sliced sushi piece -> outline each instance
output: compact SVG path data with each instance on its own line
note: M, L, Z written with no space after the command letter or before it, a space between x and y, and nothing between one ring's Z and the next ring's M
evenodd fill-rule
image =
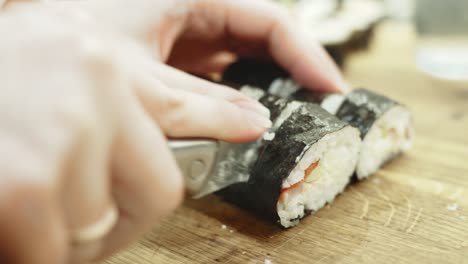
M304 89L290 89L295 86L293 81L289 79L277 79L270 86L268 91L279 94L296 100L316 103L333 115L359 129L363 142L359 160L356 170L356 175L358 180L364 179L373 174L388 161L400 154L409 150L412 144L414 134L411 113L406 107L384 96L375 93L366 89L356 89L345 95L337 94L318 93L309 91Z
M346 95L344 102L338 110L336 116L340 119L349 123L360 130L363 143L356 174L359 180L366 178L374 173L385 163L401 153L409 150L412 144L414 134L411 113L406 107L384 96L377 94L365 89L356 89Z
M284 227L291 227L297 224L303 217L320 209L327 203L332 202L337 195L342 192L350 181L356 166L361 145L360 134L358 130L325 111L319 105L294 101L289 101L275 120L274 131L274 137L267 141L264 136L264 143L252 171L248 182L232 185L220 193L226 200L255 212L279 223Z

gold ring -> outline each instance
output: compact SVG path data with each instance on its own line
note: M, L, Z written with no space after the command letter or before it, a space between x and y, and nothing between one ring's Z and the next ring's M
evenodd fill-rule
M118 212L115 207L111 207L101 219L94 224L80 229L72 232L71 237L73 243L85 243L95 241L100 239L106 236L113 228L116 224L118 219Z

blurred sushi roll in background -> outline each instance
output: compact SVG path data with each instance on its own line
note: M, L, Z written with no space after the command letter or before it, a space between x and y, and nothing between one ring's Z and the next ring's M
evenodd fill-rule
M353 52L366 49L371 41L375 28L386 15L383 1L369 0L276 0L281 4L289 9L293 16L297 18L297 25L304 29L311 37L321 43L338 65L343 66L348 55Z
M256 98L272 111L273 126L263 137L257 160L253 168L248 182L235 184L220 192L226 200L279 223L284 227L291 227L297 224L303 217L320 209L327 203L332 202L337 195L343 191L350 181L357 164L361 142L359 130L340 120L315 104L288 100L271 95L266 94ZM242 92L251 95L262 95L252 87L242 87Z
M265 63L248 60L242 60L228 67L223 77L232 83L255 85L260 87L271 94L286 98L318 104L324 109L341 120L359 129L363 142L356 170L357 179L362 180L373 174L388 161L400 154L409 150L412 144L414 134L411 113L406 107L384 96L365 89L356 89L345 95L320 93L310 91L303 88L287 77L287 73L273 63Z

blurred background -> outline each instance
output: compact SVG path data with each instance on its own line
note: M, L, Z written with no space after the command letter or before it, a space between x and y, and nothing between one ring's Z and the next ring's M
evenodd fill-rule
M340 66L344 67L347 59L350 54L368 49L377 27L383 23L400 24L399 28L407 27L413 40L414 50L412 54L414 63L420 71L433 77L452 80L468 80L468 14L468 1L463 0L329 0L277 0L291 10L304 28L324 45L335 60ZM401 33L394 32L395 38L402 37ZM387 30L385 34L389 35L393 34L391 30Z

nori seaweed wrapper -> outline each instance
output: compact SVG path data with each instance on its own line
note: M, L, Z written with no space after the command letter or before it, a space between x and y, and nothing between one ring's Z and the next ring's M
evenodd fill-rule
M275 80L280 79L286 80L290 78L289 74L278 65L272 62L264 62L246 59L240 59L228 67L224 73L223 78L223 82L235 84L235 86L250 85L255 86L271 93L270 88ZM328 96L331 94L327 93L323 93L311 92L311 91L300 86L300 89L288 91L287 94L280 95L295 100L309 102L319 104ZM278 89L282 89L279 86Z
M331 93L323 93L315 92L304 89L301 89L296 92L290 95L290 99L291 98L295 100L308 102L318 104L320 105L327 97L331 95Z
M348 125L327 112L317 105L308 103L301 103L299 107L292 113L276 131L274 140L265 145L253 168L248 182L235 184L230 186L218 193L226 200L241 207L252 211L259 215L263 216L269 220L279 221L279 217L277 213L277 204L282 187L283 182L289 175L301 158L310 147L327 134L338 131Z
M342 120L359 129L361 134L361 138L364 138L373 125L382 115L393 107L400 104L385 96L377 94L369 90L362 88L352 90L352 91L345 95L343 102L335 114L335 116ZM320 105L329 96L333 94L329 93L320 93L304 89L301 89L290 95L289 98L294 100L312 103Z
M369 90L362 88L353 90L344 96L344 102L338 107L338 111L334 115L342 120L359 129L361 134L361 138L365 137L372 126L382 115L393 107L400 104L387 97L375 93ZM333 94L329 93L324 93L316 92L301 88L295 92L286 95L290 99L305 102L314 103L320 105L329 96Z
M261 103L270 110L270 119L271 119L273 123L279 116L290 101L288 99L284 98L280 98L276 96L268 94L266 94L266 95L261 98L260 98L259 102Z
M241 59L230 65L225 71L223 75L223 82L225 83L232 84L233 87L237 87L245 85L258 87L267 92L272 93L271 89L273 82L279 79L286 80L290 79L290 75L287 72L274 62L268 62L246 59ZM307 89L299 88L300 89L291 90L286 94L281 94L282 97L287 97L291 99L310 102L320 104L328 94L326 93L319 93L311 92ZM274 91L273 95L278 95ZM279 86L278 89L282 89ZM285 83L282 84L284 87Z
M243 85L250 85L258 87L266 91L274 80L278 78L286 78L290 75L279 66L272 62L263 62L255 60L241 59L236 62L232 64L224 71L223 76L223 82L232 83Z
M346 95L346 98L336 114L337 117L342 120L349 123L360 130L362 139L364 138L374 123L386 112L398 104L398 103L386 97L365 89L356 89Z
M399 104L389 98L361 88L353 90L347 94L343 103L339 108L336 116L340 119L349 123L360 130L363 139L376 120L382 116L386 111ZM258 62L250 60L241 60L228 67L226 78L231 82L241 84L261 84L260 88L268 91L274 81L280 78L288 78L288 74L277 65L273 63ZM330 95L329 93L322 93L314 92L308 89L302 88L287 96L291 99L313 103L321 104L326 97Z

